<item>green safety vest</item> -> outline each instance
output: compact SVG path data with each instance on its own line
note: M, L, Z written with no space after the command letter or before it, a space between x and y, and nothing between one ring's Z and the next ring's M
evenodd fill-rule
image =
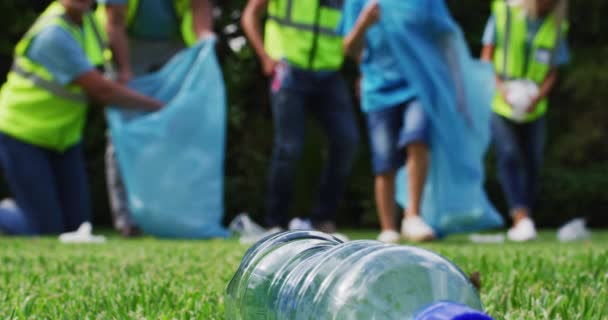
M191 0L174 0L174 10L180 22L180 24L182 39L187 46L191 46L197 43L197 36L194 31L193 20L193 16L191 4ZM140 1L146 1L144 0L128 0L127 20L126 22L128 30L130 28L134 20L139 9ZM107 18L105 10L105 5L99 5L96 13L100 21L105 25L107 21Z
M562 33L558 34L554 15L550 14L543 23L532 42L531 46L527 49L527 19L524 9L517 5L510 5L504 0L496 0L493 4L493 14L495 21L497 35L493 60L496 73L504 80L527 79L541 86L552 68L555 51L560 35L567 32L567 22L563 22ZM512 109L498 91L493 102L493 111L506 118L512 118ZM533 113L527 115L526 122L533 121L541 117L546 113L548 106L548 99L544 98L539 104Z
M38 146L62 152L81 141L83 128L85 123L87 106L87 96L81 88L74 84L63 85L57 82L45 67L29 59L26 53L34 37L49 26L58 26L69 32L80 45L93 65L108 67L111 56L106 35L98 22L92 14L85 14L82 27L66 21L64 8L57 0L48 7L19 42L15 48L13 65L0 92L0 131L19 140Z
M342 0L270 0L268 6L268 14L265 29L265 49L272 59L286 59L290 64L303 69L316 71L325 70L335 71L341 67L344 57L342 41L336 30L341 17Z

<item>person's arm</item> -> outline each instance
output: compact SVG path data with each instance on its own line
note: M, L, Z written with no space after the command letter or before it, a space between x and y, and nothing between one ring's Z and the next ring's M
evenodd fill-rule
M363 10L351 32L344 38L343 45L345 53L350 56L359 61L364 47L365 34L369 27L376 23L380 18L380 9L376 0Z
M493 59L494 51L495 51L495 47L496 46L492 45L487 44L489 45L484 45L482 48L481 56L481 60L491 63L492 63Z
M263 71L265 75L272 75L278 63L278 62L269 56L264 47L264 43L262 35L262 28L261 23L268 4L268 0L249 0L243 12L241 19L241 24L244 32L259 58L262 64Z
M495 50L495 46L491 44L487 44L482 47L481 60L490 63L492 63ZM498 89L503 93L504 93L503 81L502 80L498 74L496 74L496 84Z
M113 105L150 110L158 110L163 104L153 99L146 97L131 90L118 83L106 79L93 65L82 48L71 33L58 26L52 26L42 31L33 39L27 54L28 58L46 68L58 84L64 86L75 84L82 88L86 94L105 105Z
M108 80L98 71L94 69L83 74L74 79L74 83L83 89L85 93L103 105L114 105L126 108L143 109L143 110L154 111L162 108L163 104L159 101L140 94L120 84Z
M481 60L490 63L492 63L495 50L495 46L491 44L487 44L482 47ZM504 88L504 83L500 76L501 75L496 74L495 77L496 87L505 101L507 101L506 98L507 93L505 87ZM510 106L508 102L506 103Z
M211 0L192 0L191 5L193 17L193 29L198 39L206 38L213 35L213 8Z
M484 32L482 37L482 41L483 45L481 55L481 60L493 64L495 50L496 48L497 35L496 30L495 19L493 15L489 17L489 18L486 24ZM503 98L504 101L510 106L511 106L506 98L507 94L506 89L504 83L497 70L495 70L495 78L496 88Z
M543 82L544 83L540 86L538 95L534 98L527 110L528 113L532 113L538 105L540 101L541 101L548 96L554 87L557 81L558 77L558 71L556 68L552 68L549 73Z
M129 60L129 48L127 32L127 5L121 4L109 4L106 6L107 22L106 27L112 52L118 68L118 81L121 83L127 83L132 77L132 72Z

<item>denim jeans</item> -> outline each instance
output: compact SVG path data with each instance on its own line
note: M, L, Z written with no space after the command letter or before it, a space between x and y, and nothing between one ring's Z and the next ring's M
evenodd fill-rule
M268 185L266 223L268 227L283 226L287 225L289 205L291 201L295 167L301 155L305 136L306 115L311 113L320 124L328 138L329 148L320 183L318 203L311 214L311 220L315 223L333 221L353 165L359 138L352 102L344 80L338 72L309 72L285 66L283 70L276 75L272 87L271 98L275 132L274 147Z
M493 113L492 123L493 141L498 163L498 176L509 206L511 210L522 208L532 210L535 204L538 185L538 178L542 160L545 137L545 117L531 122L519 124Z
M405 164L406 160L406 150L407 146L415 142L421 142L429 146L430 140L429 136L430 126L429 121L420 103L416 98L397 106L368 112L366 113L372 160L372 169L374 174L378 175L390 172L395 171Z
M90 220L90 198L82 149L80 145L75 146L62 153L29 144L0 133L0 163L4 170L4 176L14 196L18 209L12 210L0 208L0 229L10 234L32 235L39 234L55 234L75 230L84 222Z

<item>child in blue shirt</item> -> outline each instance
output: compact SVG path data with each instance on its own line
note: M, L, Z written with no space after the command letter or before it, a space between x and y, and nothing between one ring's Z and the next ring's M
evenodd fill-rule
M388 39L391 35L386 32L376 23L380 18L380 7L377 0L347 0L344 6L340 32L345 36L344 45L345 51L360 62L361 80L361 104L367 120L372 158L373 172L375 176L375 197L382 230L378 239L385 242L394 243L399 241L400 236L395 225L393 216L396 208L395 193L395 182L397 170L407 162L409 188L408 192L410 201L404 213L401 229L403 236L413 241L421 241L432 240L435 236L433 229L420 218L420 204L429 164L429 123L425 112L408 80L401 74L397 59L389 48ZM414 5L419 6L421 10L427 9L427 1L412 1ZM425 23L424 18L413 23L421 25Z

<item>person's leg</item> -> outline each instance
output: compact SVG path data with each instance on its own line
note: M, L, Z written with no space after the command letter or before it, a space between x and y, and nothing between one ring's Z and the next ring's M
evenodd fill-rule
M90 196L87 179L84 159L81 144L71 148L64 153L56 155L53 160L53 167L57 183L57 188L63 214L63 219L66 233L77 230L82 223L91 220L90 207Z
M375 200L381 227L381 231L386 231L390 230L394 231L398 229L395 224L395 212L397 208L395 198L395 189L396 171L391 171L375 175L374 188Z
M403 119L402 115L406 105L399 106L376 111L371 111L366 114L366 118L369 136L369 141L372 160L372 169L375 177L374 186L374 190L376 205L382 232L378 239L387 242L394 242L398 241L399 237L395 223L396 202L395 199L395 189L396 169L404 163L405 155L398 149L399 129L402 127Z
M289 205L291 200L295 167L300 157L304 141L306 115L304 106L306 102L306 95L296 91L282 88L272 94L271 99L275 132L273 152L268 184L267 199L266 225L270 228L286 226L287 222Z
M519 242L533 240L536 236L536 230L533 222L530 218L531 203L526 200L528 196L525 185L527 171L522 161L525 161L525 150L526 140L530 138L526 134L525 130L526 125L518 124L513 123L495 114L492 121L494 145L498 159L498 173L500 181L507 199L513 221L513 227L509 229L507 236L509 240Z
M545 141L545 118L543 117L533 122L525 124L522 133L523 157L523 166L525 174L523 178L522 189L524 206L529 209L528 216L531 216L531 212L535 205L536 197L538 190L538 179L543 158L543 153Z
M61 233L64 229L60 204L58 199L56 182L50 162L51 151L46 150L20 141L0 133L0 158L4 171L4 176L15 198L17 204L23 216L19 217L11 216L5 216L15 223L12 232L20 234L52 234Z
M9 199L4 199L0 204L0 234L17 235L28 235L32 233L31 229L28 223L27 218L19 208L15 206L7 206L3 204Z
M407 176L409 189L408 190L408 196L409 202L404 215L407 217L420 216L421 201L429 166L429 150L428 145L424 142L415 142L407 145Z
M407 156L406 164L408 184L408 204L404 211L404 218L402 224L402 234L410 240L415 241L426 241L434 239L435 235L432 229L421 217L421 203L429 166L429 160L430 126L429 121L423 108L419 101L415 99L408 103L406 109L402 114L403 120L403 126L400 133L399 146L404 149Z
M321 177L317 207L313 211L311 217L313 224L322 231L329 232L335 231L335 216L341 200L347 186L347 182L353 166L359 141L359 134L353 105L349 93L342 77L337 74L324 86L323 95L315 97L315 104L309 108L321 125L327 136L329 144L328 155Z
M508 204L510 212L514 219L518 220L528 215L528 211L522 190L522 182L520 166L522 150L519 142L518 125L494 113L492 119L492 129L494 150L497 158L497 174Z
M122 180L114 148L114 147L109 136L109 141L107 146L105 158L106 170L107 189L109 198L110 209L112 216L114 227L124 235L127 236L134 235L136 227L130 215L128 204L126 189Z

